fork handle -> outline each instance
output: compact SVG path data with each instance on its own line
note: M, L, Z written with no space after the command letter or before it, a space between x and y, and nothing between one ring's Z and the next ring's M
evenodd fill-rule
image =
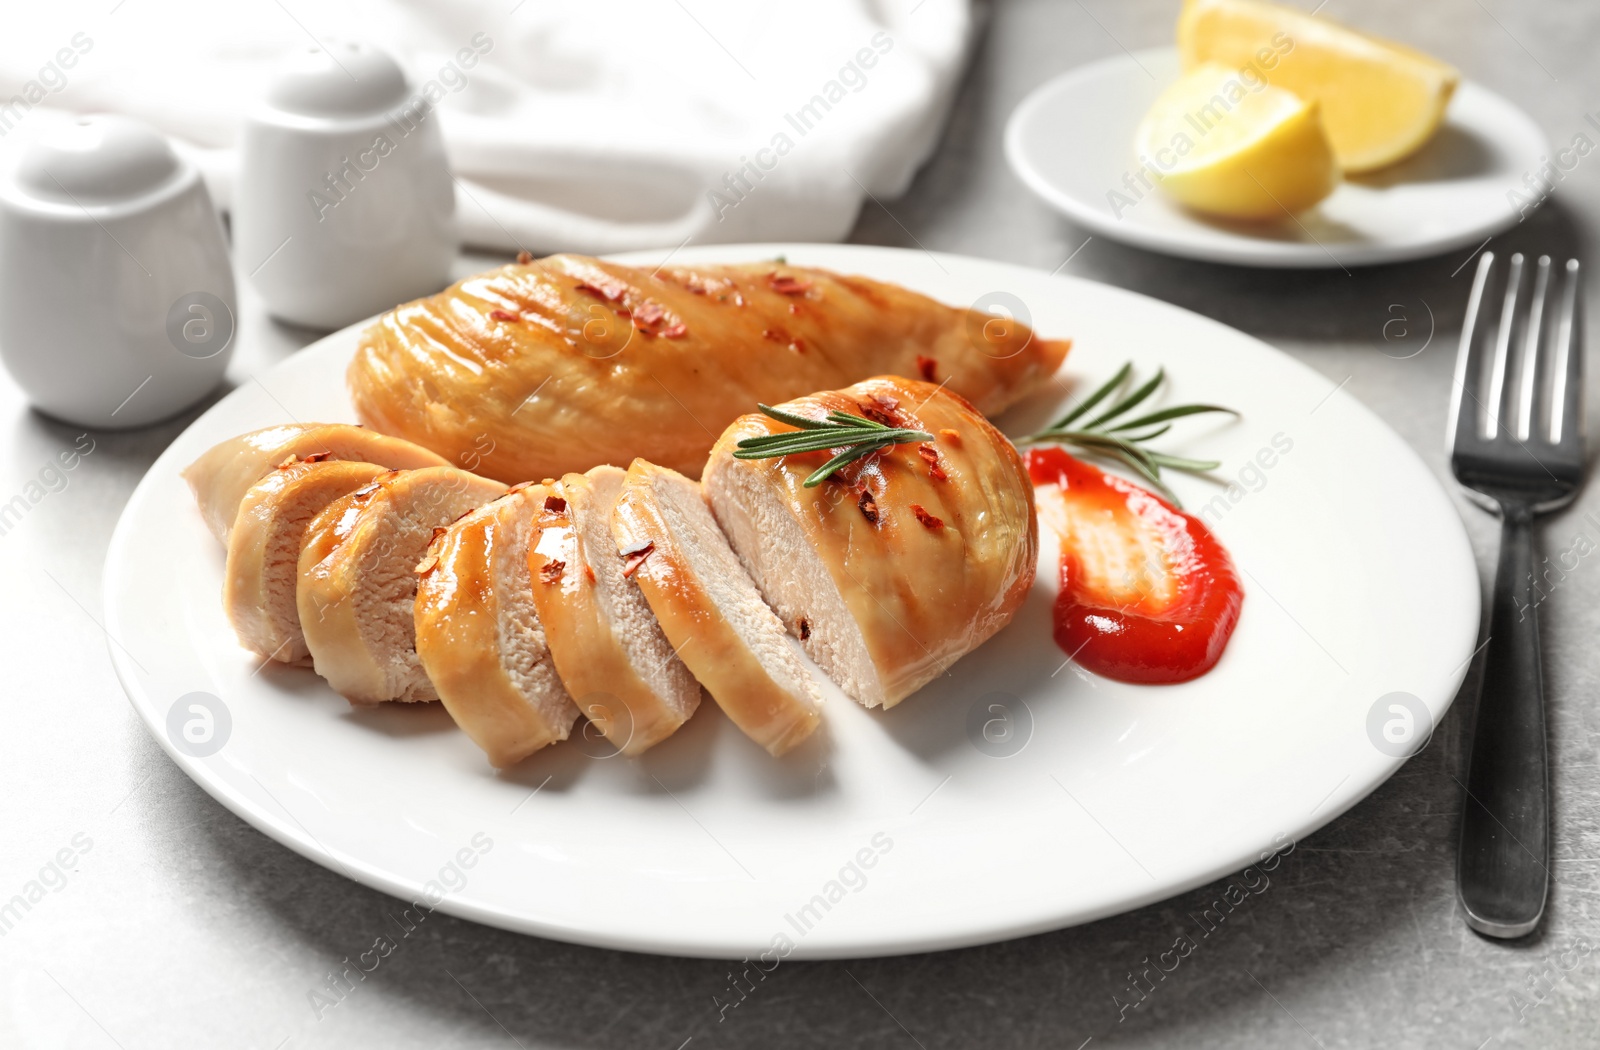
M1549 800L1542 672L1536 601L1531 507L1512 504L1504 508L1502 536L1481 691L1477 704L1458 859L1458 890L1470 926L1484 935L1502 938L1521 937L1536 928L1546 904L1549 874Z

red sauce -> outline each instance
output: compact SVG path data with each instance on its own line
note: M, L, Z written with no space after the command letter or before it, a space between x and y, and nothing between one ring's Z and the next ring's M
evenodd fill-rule
M1028 470L1036 485L1055 485L1057 489L1038 492L1041 523L1051 524L1062 537L1061 588L1054 610L1054 639L1060 647L1085 669L1112 679L1143 684L1181 683L1205 673L1218 662L1237 622L1244 594L1228 553L1200 520L1175 508L1150 491L1084 463L1057 447L1034 448L1027 453Z

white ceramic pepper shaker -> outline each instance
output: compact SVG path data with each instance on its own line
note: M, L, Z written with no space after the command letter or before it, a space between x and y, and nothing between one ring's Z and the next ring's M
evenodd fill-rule
M300 52L272 85L264 101L245 121L233 212L237 262L261 294L272 316L321 330L341 327L446 286L459 241L455 220L455 198L435 106L412 89L400 67L389 54L363 43L341 43Z
M0 359L38 409L73 423L94 428L128 428L156 422L191 406L219 385L231 356L235 317L235 288L223 230L200 174L152 127L123 117L83 117L40 134L0 176Z

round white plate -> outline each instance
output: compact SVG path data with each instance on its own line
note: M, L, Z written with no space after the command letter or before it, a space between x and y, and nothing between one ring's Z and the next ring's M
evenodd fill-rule
M980 260L863 246L771 245L682 250L677 262L772 258L897 281L952 303L1009 304L1045 333L1077 340L1056 388L999 422L1019 434L1131 358L1145 376L1167 365L1173 398L1222 402L1243 410L1237 423L1190 422L1170 450L1220 458L1234 490L1183 476L1172 482L1191 509L1205 511L1238 562L1247 596L1232 644L1213 673L1178 687L1132 687L1081 673L1050 640L1055 555L1049 546L1032 596L1007 630L893 712L869 712L832 693L822 736L778 762L741 736L709 701L681 732L637 761L592 757L570 740L499 776L436 704L355 711L307 670L265 667L237 645L219 606L223 554L204 528L178 471L215 442L285 420L353 420L342 382L358 329L332 335L229 394L172 443L135 491L114 535L105 571L106 620L114 662L135 707L173 759L222 804L295 851L365 884L481 922L570 941L651 952L753 958L764 951L818 958L909 952L992 941L1087 921L1161 899L1248 865L1335 817L1389 776L1403 761L1368 725L1376 703L1393 692L1414 695L1416 745L1453 699L1473 648L1480 600L1474 564L1458 515L1432 476L1397 435L1326 379L1239 332L1161 302L1098 284Z
M1473 246L1516 223L1520 216L1507 191L1528 192L1523 179L1553 155L1546 136L1526 114L1505 99L1470 81L1458 86L1440 132L1421 152L1400 164L1369 175L1349 178L1315 208L1272 225L1229 223L1188 212L1139 180L1141 163L1132 145L1136 128L1159 93L1179 77L1177 49L1161 48L1114 56L1065 73L1036 89L1014 111L1006 131L1006 155L1015 174L1047 203L1092 233L1154 251L1209 261L1283 268L1337 268L1403 261Z

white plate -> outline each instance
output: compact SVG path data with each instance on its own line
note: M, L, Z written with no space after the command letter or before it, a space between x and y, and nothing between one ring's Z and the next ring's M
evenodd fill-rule
M283 420L351 420L342 378L358 329L332 335L222 399L171 445L133 494L114 536L105 570L106 615L114 662L137 710L178 764L224 805L280 842L348 877L413 901L432 879L454 884L441 909L495 926L594 945L677 954L753 958L785 934L796 956L837 957L917 951L992 941L1087 921L1161 899L1238 869L1330 820L1382 782L1402 761L1373 745L1367 721L1377 699L1395 691L1420 697L1422 724L1443 714L1462 679L1476 636L1480 588L1459 517L1431 475L1398 436L1326 379L1239 332L1172 306L1108 286L967 258L868 247L772 245L683 250L678 261L787 258L902 283L953 303L1018 303L1043 333L1076 338L1059 389L1001 423L1017 434L1131 357L1146 375L1164 363L1173 377L1171 396L1229 403L1245 413L1238 423L1193 422L1171 449L1222 458L1243 496L1214 518L1242 571L1247 596L1233 642L1213 673L1183 686L1137 688L1079 674L1050 640L1054 553L1042 559L1038 585L1013 625L937 682L885 715L830 695L824 738L777 762L742 737L709 702L683 731L638 761L592 759L570 740L499 776L436 704L356 712L308 671L267 668L238 647L218 605L223 554L205 531L178 471L216 441ZM1007 716L1025 747L1003 758L975 747L968 725ZM180 750L183 723L204 738L204 718L187 710L196 691L221 698L208 757ZM1173 484L1194 509L1221 489L1180 477ZM1293 447L1256 475L1247 466L1274 438ZM829 891L844 896L812 923L799 909ZM448 867L461 849L474 864L461 880Z
M1264 226L1209 220L1180 208L1158 190L1145 189L1136 178L1141 164L1133 145L1135 130L1157 95L1180 75L1174 47L1111 57L1055 77L1031 93L1014 111L1006 131L1006 154L1013 170L1044 201L1092 233L1157 252L1210 261L1283 268L1331 268L1397 262L1473 246L1519 221L1519 209L1510 202L1508 190L1527 191L1522 178L1553 155L1546 136L1527 115L1503 98L1470 81L1459 85L1438 136L1415 156L1391 168L1345 181L1321 204L1295 218Z

